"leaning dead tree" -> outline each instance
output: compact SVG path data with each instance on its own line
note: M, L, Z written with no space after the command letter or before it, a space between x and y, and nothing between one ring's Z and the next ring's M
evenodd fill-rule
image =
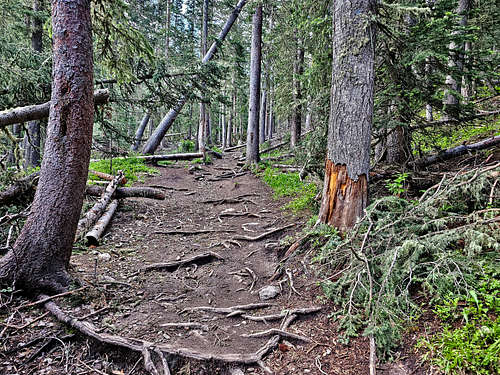
M472 151L476 151L493 147L500 144L500 135L493 137L489 138L470 145L462 145L442 151L437 154L421 159L415 161L412 165L422 168L430 165L436 163L440 162L464 155Z
M152 154L155 152L164 136L175 120L187 101L189 95L185 95L179 100L174 108L170 110L157 127L145 145L142 150L142 154ZM247 2L247 0L240 0L228 19L222 30L202 60L202 64L206 64L213 58L218 47L222 44L242 9Z
M0 112L0 128L17 123L23 123L29 121L38 120L49 117L50 106L51 102L50 101L42 104L20 107ZM106 89L101 89L94 91L94 104L98 105L107 103L109 99L109 91Z

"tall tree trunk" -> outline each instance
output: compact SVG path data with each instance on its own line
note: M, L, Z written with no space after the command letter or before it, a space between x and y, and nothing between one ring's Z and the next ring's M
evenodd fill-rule
M208 112L206 108L206 104L203 99L200 104L200 114L198 134L198 150L201 152L205 152L206 147L207 135L207 128ZM201 41L201 56L205 56L207 49L208 20L208 0L203 0L202 13ZM202 88L205 89L205 86Z
M259 119L260 126L259 137L259 144L265 143L266 139L266 124L267 120L266 116L267 104L267 92L264 84L262 89L261 96L261 103Z
M144 131L147 125L150 121L150 112L148 111L143 117L134 137L134 142L131 147L131 151L135 151L134 152L138 150L144 133Z
M157 127L143 148L142 153L145 154L151 154L155 152L164 136L173 123L184 106L189 96L186 95L179 100L174 108L170 110ZM218 47L222 44L242 9L248 0L239 0L237 5L229 17L221 32L219 34L202 60L202 64L207 64L213 57Z
M237 91L235 79L235 73L233 73L232 81L232 85L231 106L229 113L229 121L227 126L226 141L226 147L232 147L232 137L236 130L237 129L235 121L236 121L236 107Z
M262 32L262 4L257 4L255 12L253 16L252 25L251 57L250 76L249 113L247 133L246 164L258 163L260 159L259 156L259 120L260 98L261 68L261 54Z
M40 121L29 121L28 126L25 144L25 168L40 166ZM43 0L33 0L33 5L34 17L32 17L32 33L31 38L32 48L36 53L40 53L42 50L43 32L43 23L39 14L43 9Z
M294 107L292 116L291 129L291 148L296 147L301 138L302 124L302 92L301 87L300 78L303 74L304 68L303 69L304 61L304 48L300 45L300 41L296 40L297 46L296 55L294 59L293 72L293 91Z
M368 181L370 162L370 146L373 106L375 29L372 23L375 1L355 0L339 0L334 2L333 17L333 62L330 113L328 133L328 149L326 161L323 195L318 222L327 223L343 231L350 229L362 214L368 200Z
M14 282L16 287L28 291L61 292L69 286L70 278L67 272L77 225L82 206L90 156L94 110L93 91L93 68L90 0L52 0L53 59L51 104L47 138L38 186L30 214L12 250L0 260L0 279L2 283Z
M448 60L448 66L451 70L450 74L447 75L445 83L447 87L445 92L443 104L444 106L444 114L443 119L446 120L457 118L459 107L459 99L457 95L461 92L461 86L463 66L463 46L458 46L456 42L452 41L449 46L450 56ZM471 0L459 0L457 12L461 17L459 24L462 27L467 26L469 9ZM460 33L456 31L452 35L457 35Z

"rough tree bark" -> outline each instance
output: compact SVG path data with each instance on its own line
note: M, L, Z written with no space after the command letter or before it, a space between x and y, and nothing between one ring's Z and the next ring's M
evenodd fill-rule
M38 187L29 217L12 249L0 261L0 283L12 283L26 292L43 290L51 293L65 291L69 285L70 277L67 271L71 254L74 236L82 205L90 156L94 110L93 93L93 68L90 0L52 0L53 53L52 94L47 138Z
M318 221L332 225L342 231L346 231L354 225L357 218L362 215L368 199L368 176L370 164L370 146L373 106L375 30L372 21L375 1L355 0L339 0L334 3L333 16L333 67L331 93L331 104L328 135L328 148L326 162L323 196Z
M151 154L155 152L164 136L175 120L187 101L188 97L187 95L179 100L174 108L170 110L157 127L145 145L142 150L142 154ZM248 0L240 0L228 19L222 30L202 60L202 64L208 63L213 57L218 47L222 44L242 9Z
M258 4L254 13L252 23L251 59L250 68L250 83L249 106L249 112L247 132L246 164L259 163L259 120L260 98L261 68L261 54L262 32L262 4Z

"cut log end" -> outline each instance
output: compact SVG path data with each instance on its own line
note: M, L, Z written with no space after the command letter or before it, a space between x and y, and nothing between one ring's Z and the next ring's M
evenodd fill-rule
M363 211L367 204L368 196L368 191L367 176L364 174L358 177L357 181L350 178L347 172L347 167L344 165L337 165L327 159L325 171L325 183L322 202L318 222L325 223L333 226L343 232L347 231L355 225L357 219L363 215Z

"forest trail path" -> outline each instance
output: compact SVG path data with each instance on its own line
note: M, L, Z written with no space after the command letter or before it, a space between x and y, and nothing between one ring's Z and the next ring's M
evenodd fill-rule
M272 190L250 172L242 174L235 165L238 154L226 154L223 159L208 165L193 165L184 163L158 168L161 173L137 185L158 187L167 193L166 201L155 201L139 198L129 198L123 201L105 237L104 244L92 250L73 255L71 262L80 278L96 286L89 294L85 307L75 316L83 316L104 309L89 319L99 327L114 334L141 339L160 344L166 343L190 350L221 356L230 354L245 355L255 353L267 343L270 337L243 337L248 334L279 328L284 319L257 321L242 317L280 314L287 310L322 306L316 297L319 293L309 266L303 261L289 268L296 291L291 289L288 275L274 282L269 281L278 263L279 242L287 236L294 236L303 226L303 222L280 209L285 202L272 198ZM359 373L360 368L367 368L367 351L365 343L349 349L336 344L327 309L319 313L299 315L289 328L289 332L312 339L310 344L292 339L265 357L265 364L277 374L294 373L294 369L311 374L336 374ZM148 266L158 263L181 261L209 253L216 253L199 261L172 268L144 270ZM265 302L270 306L251 309L233 316L211 309L257 304ZM260 301L259 290L271 284L281 291L274 299ZM247 374L264 374L258 366L243 368ZM256 237L274 229L281 229L258 240L249 241L243 237ZM216 367L196 373L228 373ZM352 356L359 358L352 362Z

